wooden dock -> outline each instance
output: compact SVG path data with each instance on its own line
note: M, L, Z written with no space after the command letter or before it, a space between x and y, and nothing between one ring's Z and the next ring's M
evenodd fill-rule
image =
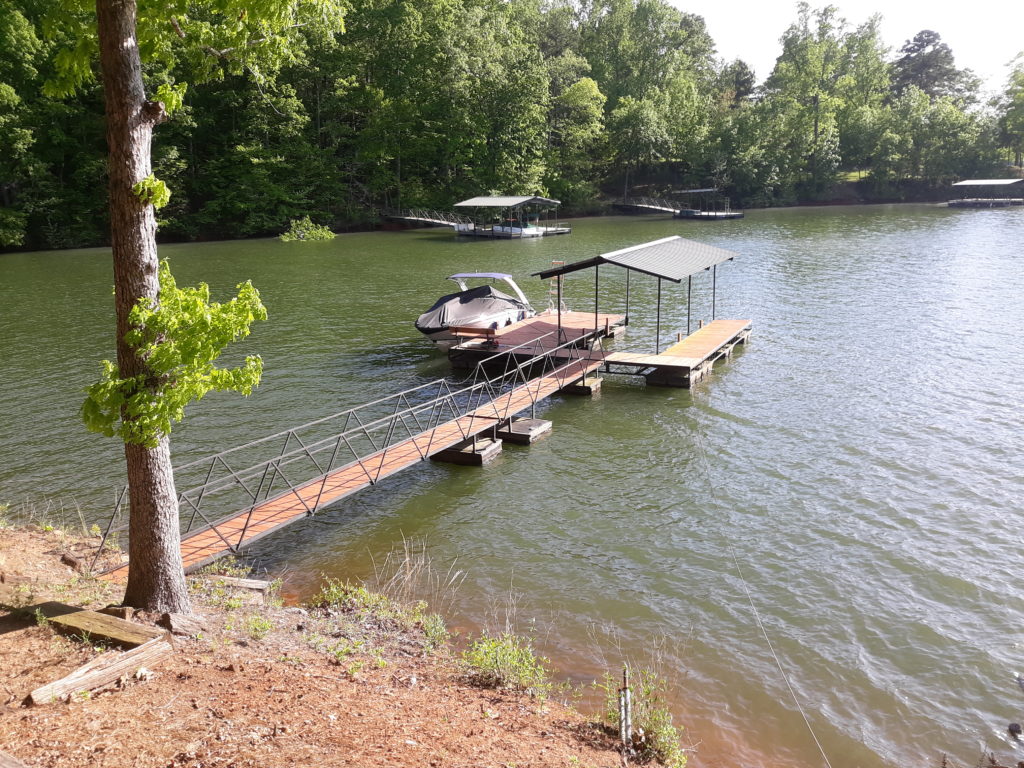
M752 329L751 320L736 320L716 319L657 355L648 355L623 352L613 352L605 357L603 369L607 372L626 372L643 375L648 385L690 388L702 380L710 373L715 362L730 356L737 345L746 343Z
M746 343L752 329L751 320L716 319L657 355L622 351L608 352L599 347L587 352L587 360L598 364L597 370L609 373L625 373L644 376L648 385L689 388L704 379L717 361L730 356L737 345ZM495 330L481 329L466 329L466 341L449 349L449 356L454 367L471 367L487 356L503 350L524 358L543 353L553 347L556 327L545 318L532 318L502 329ZM563 332L570 339L594 329L594 316L583 313L563 313ZM608 329L606 336L612 336L621 329L622 315L599 315L599 327ZM555 356L569 356L565 351L558 351Z
M465 444L474 437L493 434L510 423L513 417L530 408L538 401L582 379L601 365L603 360L586 358L566 361L553 371L528 381L470 412L338 468L182 537L181 552L186 573L192 572L232 552L236 552L300 518L308 516L385 478L452 447ZM126 580L128 565L104 573L102 578L118 581Z

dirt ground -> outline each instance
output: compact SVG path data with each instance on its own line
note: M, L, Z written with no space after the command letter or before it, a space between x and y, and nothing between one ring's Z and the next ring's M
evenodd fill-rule
M622 761L609 734L550 695L546 698L469 686L447 646L432 650L423 629L386 615L357 612L345 616L266 601L261 593L227 587L213 578L193 580L193 603L203 626L196 637L174 637L175 653L140 679L131 678L67 701L33 707L22 704L30 690L70 673L105 649L61 635L28 612L0 608L0 750L31 766L150 767L401 766L526 768L530 766L619 766ZM7 605L27 606L50 599L93 608L119 602L120 589L79 575L59 559L75 542L57 531L0 528L0 596Z

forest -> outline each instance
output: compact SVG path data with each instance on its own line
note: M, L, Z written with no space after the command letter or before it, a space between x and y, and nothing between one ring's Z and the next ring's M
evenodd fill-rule
M154 132L153 173L172 193L159 215L162 241L276 236L303 215L335 229L370 226L383 210L419 206L442 208L477 194L540 194L562 200L565 214L597 213L612 198L713 184L744 207L824 202L852 194L859 200L932 199L957 178L1019 175L1024 149L1024 57L1018 57L998 98L983 98L979 78L955 65L954 53L935 31L923 30L895 51L883 44L881 15L852 28L835 8L797 4L773 70L760 85L745 61L722 61L700 15L679 10L664 0L351 0L342 23L293 25L287 53L264 66L208 45L206 55L144 56L147 90L175 104L174 115ZM67 7L67 0L0 0L0 249L53 249L109 243L103 92L87 70L74 90L54 86L54 68L82 43L51 19Z

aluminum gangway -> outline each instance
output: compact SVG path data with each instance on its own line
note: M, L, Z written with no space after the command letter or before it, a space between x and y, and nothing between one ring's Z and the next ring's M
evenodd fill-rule
M414 209L392 210L382 211L381 215L388 219L430 226L445 226L456 227L460 225L467 225L472 223L470 218L462 214L451 212L427 209L415 208Z
M660 198L638 197L625 197L613 203L613 207L635 213L677 213L682 207L679 202Z
M550 334L502 351L480 361L467 385L454 387L447 379L439 379L174 468L180 516L182 556L186 572L191 572L226 555L235 554L265 536L434 455L500 429L521 412L534 409L541 400L578 381L602 365L606 356L601 343L603 330L573 336ZM108 539L122 515L127 488L123 488L92 563L93 569ZM128 563L102 573L107 580L126 579ZM542 350L524 354L526 348Z

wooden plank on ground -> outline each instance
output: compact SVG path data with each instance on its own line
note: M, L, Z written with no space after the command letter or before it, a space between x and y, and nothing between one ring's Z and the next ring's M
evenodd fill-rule
M0 768L27 768L24 763L4 752L0 751Z
M140 646L156 638L165 638L168 634L166 630L151 627L93 611L83 609L57 602L47 602L22 609L29 613L39 613L48 619L55 628L67 633L87 637L91 640L103 640L129 647Z
M212 581L216 581L228 586L257 591L266 592L270 586L270 582L263 580L249 579L213 574L205 574L203 578Z
M84 691L89 691L116 681L124 676L132 676L141 668L155 665L174 652L169 641L160 636L128 651L109 651L100 655L62 679L35 689L29 696L30 704L38 705L61 701L65 698Z

